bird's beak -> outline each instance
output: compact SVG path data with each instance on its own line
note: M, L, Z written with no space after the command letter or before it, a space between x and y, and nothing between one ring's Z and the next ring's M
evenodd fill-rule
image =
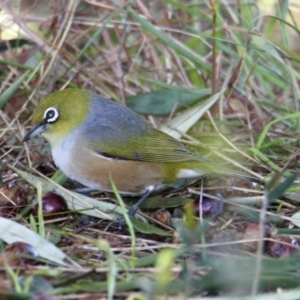
M45 131L46 127L46 123L45 125L43 122L39 124L32 127L30 130L25 136L22 141L22 143L23 143L36 136Z

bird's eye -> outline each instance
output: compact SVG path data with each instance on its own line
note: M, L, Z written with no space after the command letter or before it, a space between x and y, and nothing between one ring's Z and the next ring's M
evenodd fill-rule
M51 107L47 109L44 114L44 120L48 123L52 123L56 122L59 116L59 113L57 109L53 107Z

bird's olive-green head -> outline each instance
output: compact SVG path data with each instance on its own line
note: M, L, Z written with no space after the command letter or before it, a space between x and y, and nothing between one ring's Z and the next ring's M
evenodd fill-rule
M81 89L65 89L65 90L52 93L40 101L33 113L31 121L33 127L24 138L23 141L26 141L35 136L40 134L50 142L51 146L53 146L64 138L74 129L81 125L87 116L90 108L91 98L89 91Z

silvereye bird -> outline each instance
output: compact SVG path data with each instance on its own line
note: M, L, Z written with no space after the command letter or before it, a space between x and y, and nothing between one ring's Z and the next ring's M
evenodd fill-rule
M146 199L153 190L164 184L173 182L178 178L198 177L208 173L214 173L218 172L212 162L190 151L180 142L168 135L155 129L140 116L124 106L100 96L93 92L82 89L67 89L52 93L40 101L32 115L32 128L24 138L23 142L40 134L50 143L55 164L70 178L90 188L105 191L112 191L111 179L121 194L143 195L139 202L129 210L129 214L133 216L142 202ZM220 173L232 173L221 170Z

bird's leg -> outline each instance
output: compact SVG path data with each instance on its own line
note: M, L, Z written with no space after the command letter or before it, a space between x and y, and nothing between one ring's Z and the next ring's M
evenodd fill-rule
M137 203L130 208L127 212L128 216L133 218L139 208L147 199L153 190L153 188L148 188L144 193ZM121 230L123 225L125 222L124 216L119 216L117 219L118 224L119 222L119 230Z
M135 214L139 208L147 199L153 190L153 189L148 188L150 189L147 189L140 199L139 199L137 203L130 208L127 213L130 217L134 217Z

